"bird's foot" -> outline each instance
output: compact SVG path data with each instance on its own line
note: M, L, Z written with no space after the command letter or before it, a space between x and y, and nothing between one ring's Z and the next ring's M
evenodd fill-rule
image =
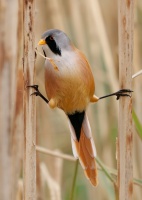
M37 85L29 85L26 87L31 88L32 88L36 90L36 91L31 94L31 95L40 96L41 94L39 90L38 89L39 86Z
M30 85L26 87L35 89L35 93L34 91L31 95L39 96L40 97L47 103L49 102L48 99L45 98L41 93L38 88L40 86L36 85Z
M122 89L114 93L100 97L99 99L107 98L108 97L112 96L116 96L116 100L120 100L118 99L122 96L127 96L131 97L131 94L133 91L129 89Z

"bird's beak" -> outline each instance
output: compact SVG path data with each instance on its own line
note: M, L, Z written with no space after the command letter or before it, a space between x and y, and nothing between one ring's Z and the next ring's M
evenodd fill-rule
M39 39L41 40L38 42L38 45L45 45L46 43L47 42L43 39Z

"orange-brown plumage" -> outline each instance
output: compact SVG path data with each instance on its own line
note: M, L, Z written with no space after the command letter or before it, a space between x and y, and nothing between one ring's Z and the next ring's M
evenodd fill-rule
M93 153L91 139L86 137L84 133L83 134L83 130L81 130L81 134L79 142L78 140L74 141L76 149L76 150L78 154L79 159L82 164L82 166L84 170L84 172L86 176L91 182L94 186L96 186L98 182L97 179L97 169L94 155Z
M49 100L53 98L57 105L56 106L62 109L67 113L72 113L76 111L83 111L87 106L93 97L95 88L93 76L89 65L84 55L79 50L74 47L75 55L75 59L72 64L75 65L71 68L67 68L66 64L67 60L64 64L62 62L62 68L66 68L62 70L59 66L62 61L62 58L56 61L55 59L55 62L58 67L59 70L57 71L52 67L50 62L47 60L49 66L45 70L45 86L47 95L49 99ZM50 70L49 68L50 65Z
M69 119L69 123L71 132L71 137L73 152L75 157L79 158L81 164L84 170L86 175L93 185L96 186L97 184L97 172L95 158L96 154L95 145L93 140L91 131L89 123L85 112L89 103L98 101L98 97L94 96L95 88L94 79L92 74L91 69L87 60L83 53L74 46L66 35L66 34L61 31L57 30L49 30L43 34L41 42L43 46L44 51L47 56L52 59L52 64L49 59L46 59L45 66L45 87L46 91L49 101L49 106L52 108L57 107L62 109L67 115ZM57 65L58 70L53 67Z

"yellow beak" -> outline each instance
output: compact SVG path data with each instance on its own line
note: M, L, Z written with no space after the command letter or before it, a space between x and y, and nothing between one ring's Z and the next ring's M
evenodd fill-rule
M46 44L46 41L44 39L40 39L40 42L39 40L38 45L42 45Z

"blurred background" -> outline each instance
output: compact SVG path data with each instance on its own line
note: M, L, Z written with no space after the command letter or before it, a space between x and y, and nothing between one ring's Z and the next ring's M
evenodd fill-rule
M43 32L52 28L61 29L68 35L78 49L79 48L85 54L90 63L95 80L96 89L95 94L99 97L119 90L118 63L118 27L117 16L118 8L117 1L111 0L42 0L36 0L35 11L35 45L37 44ZM23 110L22 106L23 84L22 62L23 52L23 27L22 0L1 1L0 7L1 31L0 62L0 128L0 175L1 179L0 184L6 184L8 180L7 190L12 191L12 200L22 200L23 154L23 143L24 139L23 132ZM111 173L113 169L117 169L116 152L116 141L118 130L118 103L114 96L100 101L96 104L90 104L87 111L93 135L97 150L97 156L107 167L108 172ZM75 173L76 162L65 160L37 152L37 200L54 199L60 199L67 200L71 199L74 173ZM72 155L70 136L67 119L64 113L58 109L51 110L39 97L36 98L37 108L37 145L66 154ZM95 189L86 178L79 163L74 191L74 200L90 200L94 199L103 200L114 200L116 197L114 184L107 177L102 170L99 170L99 184ZM136 0L134 14L134 57L133 74L140 70L142 66L141 54L142 50L142 0ZM141 139L138 135L134 125L133 132L134 143L133 148L133 153L134 177L142 180L142 161L141 157L142 147ZM142 124L142 97L141 99L142 86L141 75L133 80L133 107L139 120ZM44 59L39 55L37 55L36 64L36 79L35 83L39 85L41 93L46 96L44 85ZM134 199L137 200L141 199L142 193L142 186L134 184ZM8 122L3 122L3 118L8 119ZM2 172L7 169L7 176ZM4 192L1 188L0 195ZM37 50L41 51L40 46Z

